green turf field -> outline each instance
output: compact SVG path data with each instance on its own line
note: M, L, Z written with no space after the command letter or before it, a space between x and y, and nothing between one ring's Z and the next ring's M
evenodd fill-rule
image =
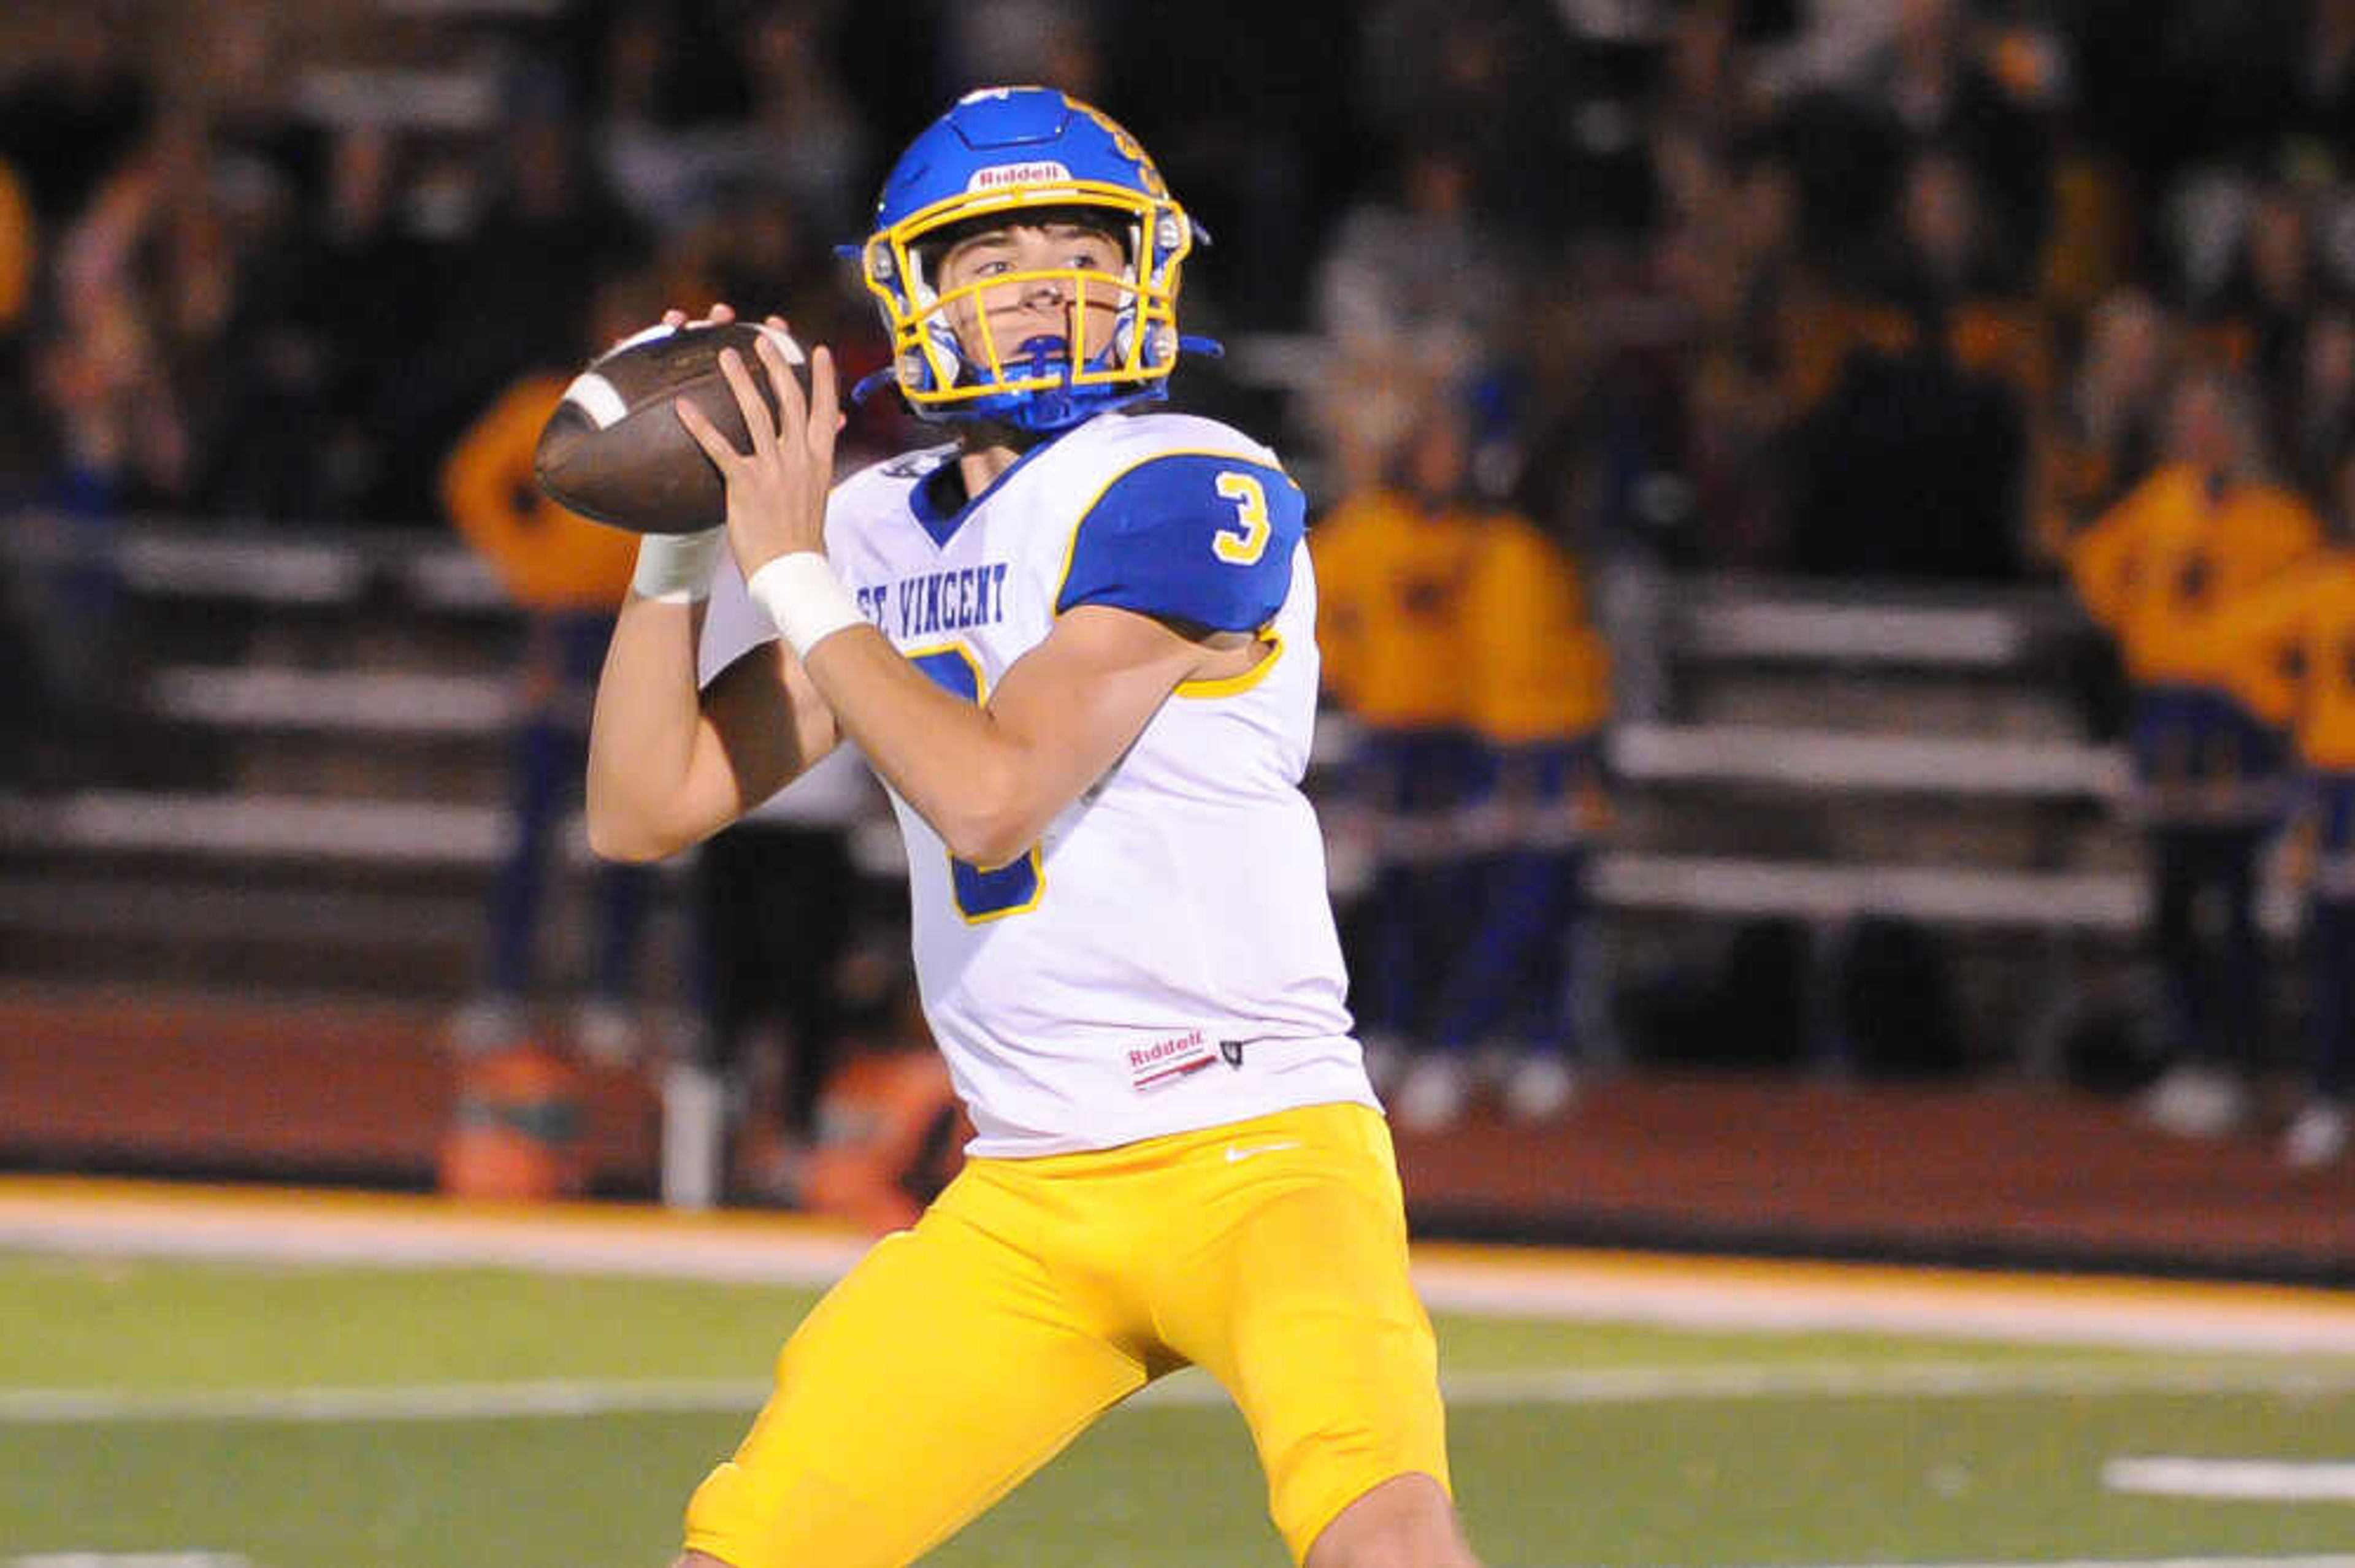
M691 1485L740 1433L778 1341L811 1297L786 1288L466 1270L386 1272L0 1255L0 1565L49 1552L218 1552L262 1568L659 1568L674 1549L678 1509ZM2355 1364L1870 1338L1700 1333L1451 1317L1440 1323L1459 1490L1476 1544L1493 1568L1555 1568L1574 1563L1829 1563L2230 1557L2355 1552L2355 1503L2199 1500L2105 1491L2102 1466L2117 1456L2181 1455L2318 1460L2355 1456ZM1187 1568L1283 1563L1240 1420L1181 1378L1168 1398L1124 1408L932 1562L968 1568ZM579 1413L511 1413L534 1400L581 1400Z

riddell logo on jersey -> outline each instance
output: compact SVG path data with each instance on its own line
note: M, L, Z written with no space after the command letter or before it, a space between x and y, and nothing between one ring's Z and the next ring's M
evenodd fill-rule
M1131 1067L1144 1069L1177 1057L1202 1051L1206 1046L1203 1032L1198 1029L1186 1035L1163 1040L1147 1047L1131 1049L1127 1053Z
M1071 176L1067 166L1056 161L1038 161L985 167L975 172L969 178L967 191L981 191L1024 184L1071 179Z

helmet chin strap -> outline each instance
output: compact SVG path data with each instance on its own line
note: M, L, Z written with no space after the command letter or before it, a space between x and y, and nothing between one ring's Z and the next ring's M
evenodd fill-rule
M854 407L862 406L868 399L887 387L896 383L897 373L894 367L888 365L860 379L851 390L850 400Z

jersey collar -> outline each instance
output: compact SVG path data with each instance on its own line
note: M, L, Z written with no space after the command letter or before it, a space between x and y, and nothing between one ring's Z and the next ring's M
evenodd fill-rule
M953 453L943 465L917 481L908 491L909 512L939 548L945 548L965 519L1034 459L1061 440L1068 431L1045 438L1023 452L977 496L953 508L943 505L934 486L943 474L955 475L957 459Z

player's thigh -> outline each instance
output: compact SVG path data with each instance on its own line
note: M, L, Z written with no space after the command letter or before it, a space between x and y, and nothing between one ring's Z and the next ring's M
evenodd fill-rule
M960 1220L934 1211L916 1230L885 1240L817 1306L779 1355L776 1389L733 1457L712 1470L689 1501L686 1544L740 1568L886 1568L909 1562L987 1508L1145 1379L1139 1364L1061 1309L1033 1263Z
M1434 1338L1409 1276L1403 1215L1385 1134L1370 1113L1347 1113L1364 1117L1366 1147L1308 1147L1252 1156L1243 1168L1288 1161L1222 1196L1212 1207L1217 1221L1201 1249L1192 1253L1167 1320L1173 1348L1213 1371L1234 1396L1250 1426L1268 1478L1270 1512L1297 1561L1333 1516L1373 1486L1398 1475L1423 1472L1446 1487L1448 1474Z

